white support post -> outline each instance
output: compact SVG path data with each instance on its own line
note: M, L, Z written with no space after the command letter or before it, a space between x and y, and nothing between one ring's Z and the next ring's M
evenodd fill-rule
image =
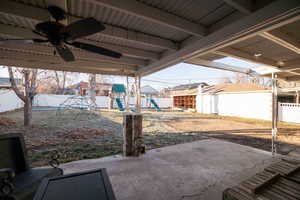
M141 85L140 81L141 83L141 78L140 76L136 76L135 79L135 88L136 92L135 90L136 96L136 112L139 113L141 112Z
M273 72L272 75L272 155L275 156L277 152L276 146L277 134L277 130L278 114L278 110L277 93L277 81L276 76Z
M96 74L90 74L89 81L89 85L90 89L89 87L90 102L89 109L92 110L96 110L97 105L96 104L96 91L95 93L96 85Z
M127 75L126 80L126 110L129 111L129 105L130 97L129 86L130 88L129 83L129 78Z

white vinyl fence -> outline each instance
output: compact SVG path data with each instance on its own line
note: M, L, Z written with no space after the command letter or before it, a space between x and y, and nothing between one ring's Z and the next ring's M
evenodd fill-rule
M279 121L291 122L296 123L300 123L300 104L290 103L279 103L278 110L279 108L279 117L278 115Z
M69 98L74 96L72 95L62 95L44 94L40 94L35 96L34 103L33 105L39 107L58 107L68 99ZM108 97L104 96L96 96L96 101L97 107L107 107L108 103Z
M10 90L0 90L0 112L2 112L14 110L23 107L23 102L15 95L14 91ZM42 107L58 107L69 98L73 96L74 95L62 95L44 94L40 94L35 96L33 106ZM172 98L153 98L156 102L161 108L171 108L173 104ZM102 108L108 108L110 99L106 96L96 96L96 101L97 107ZM148 107L148 103L145 98L142 98L142 107ZM130 98L130 103L133 104L135 103L135 98L131 97L133 98Z
M260 119L267 120L271 120L271 102L272 98L271 93L267 92L251 92L247 93L224 93L213 95L207 94L203 94L197 95L196 104L197 112L209 114L216 114L226 116L235 116L239 117Z
M16 95L14 91L10 90L0 90L0 112L4 112L17 109L23 107L23 103Z
M197 95L196 103L197 111L198 112L209 114L215 114L227 116L234 116L248 118L254 118L258 119L271 120L271 92L258 92L256 93L226 93L214 95ZM0 90L0 112L10 111L23 107L23 103L15 94L13 90ZM286 103L279 103L279 119L280 121L300 123L300 104ZM34 106L49 107L57 107L72 95L63 95L42 94L35 96ZM171 108L173 104L173 98L153 98L161 108ZM109 98L104 96L97 96L96 99L97 106L103 108L107 108L109 104ZM142 106L147 108L147 101L143 97L142 102ZM135 99L131 98L129 103L134 104L135 103Z
M45 94L36 95L36 96L34 100L34 106L45 107L57 107L69 98L73 96L74 95L61 95ZM161 108L168 108L172 107L172 98L153 98ZM108 108L110 99L106 96L96 96L96 101L97 107L102 108ZM148 107L147 102L145 98L142 98L142 107ZM131 96L130 100L130 104L134 104L135 102L135 98Z

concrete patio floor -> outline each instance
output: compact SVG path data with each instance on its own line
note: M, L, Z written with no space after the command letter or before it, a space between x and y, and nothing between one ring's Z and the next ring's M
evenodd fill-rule
M125 158L121 156L114 156L98 159L77 161L61 165L66 174L81 171L102 168L107 168L108 173L115 193L118 200L203 200L222 200L222 191L226 188L248 178L258 172L271 163L279 159L272 158L270 153L249 147L214 139L207 139L200 141L161 148L148 151L144 156L137 158Z

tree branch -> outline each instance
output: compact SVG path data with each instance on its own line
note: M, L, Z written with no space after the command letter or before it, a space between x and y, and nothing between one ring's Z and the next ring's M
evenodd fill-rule
M38 71L37 69L32 69L31 72L31 79L30 94L30 98L33 98L36 94L36 90L37 88L36 83Z
M10 81L12 88L17 96L25 103L26 99L25 95L23 94L22 93L17 86L15 81L13 72L11 67L8 67L8 70Z

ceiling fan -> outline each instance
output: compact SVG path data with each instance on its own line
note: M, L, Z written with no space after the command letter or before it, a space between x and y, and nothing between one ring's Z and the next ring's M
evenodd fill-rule
M45 40L39 39L8 39L0 40L0 44L3 43L16 43L20 42L25 43L45 43L49 42L51 44L55 47L54 54L57 52L66 62L74 61L75 58L72 52L68 46L72 46L78 48L91 52L115 58L119 58L123 55L121 53L97 46L85 43L74 41L77 39L103 31L106 27L94 18L85 18L72 23L68 25L65 25L59 22L60 21L65 19L66 15L64 10L56 6L49 6L48 11L55 21L49 21L43 22L36 24L35 28L34 33L45 38Z

